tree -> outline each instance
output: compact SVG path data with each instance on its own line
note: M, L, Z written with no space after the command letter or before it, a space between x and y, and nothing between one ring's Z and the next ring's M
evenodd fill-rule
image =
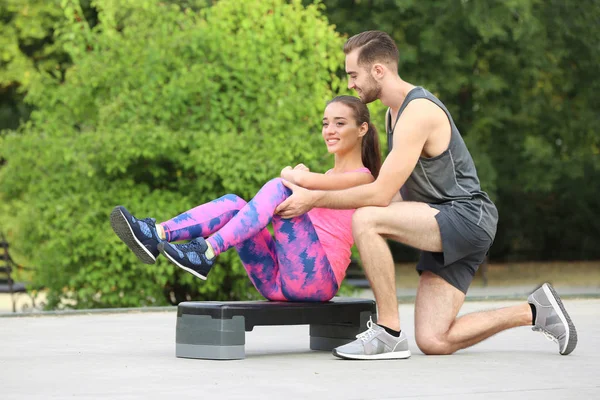
M137 215L151 215L162 221L196 205L232 192L250 198L265 181L279 174L282 167L300 160L317 170L324 170L326 150L322 143L319 120L325 103L339 90L338 69L343 65L342 40L322 16L318 6L303 7L299 1L268 0L220 1L212 7L196 10L173 4L147 0L127 2L105 1L91 2L97 11L98 24L91 27L77 1L62 1L66 23L58 27L56 41L72 60L63 77L41 72L30 84L26 100L35 109L29 121L2 139L0 155L8 161L0 171L0 195L7 208L1 213L10 221L11 233L22 254L31 254L31 263L41 266L34 279L49 289L49 306L92 307L136 306L173 303L193 297L213 300L243 298L255 295L234 251L221 255L209 281L200 283L163 260L154 266L141 265L110 229L107 217L114 205L124 204Z

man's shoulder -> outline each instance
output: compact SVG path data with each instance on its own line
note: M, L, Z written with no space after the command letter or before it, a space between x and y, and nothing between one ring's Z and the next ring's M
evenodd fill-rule
M410 110L414 112L420 110L430 111L432 110L441 109L432 99L425 97L419 97L411 100L406 106L405 111Z
M436 125L439 123L443 123L447 122L447 117L443 109L439 107L436 103L426 98L416 98L409 102L401 116L401 119L404 115L406 120L410 120L416 123L422 123L428 125Z

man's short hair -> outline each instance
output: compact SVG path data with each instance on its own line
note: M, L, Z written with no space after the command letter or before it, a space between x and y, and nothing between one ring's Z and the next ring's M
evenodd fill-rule
M368 67L377 62L385 63L397 69L399 56L399 51L394 41L387 33L380 31L366 31L350 37L344 45L344 53L347 55L356 49L359 49L358 61L358 65L362 67Z

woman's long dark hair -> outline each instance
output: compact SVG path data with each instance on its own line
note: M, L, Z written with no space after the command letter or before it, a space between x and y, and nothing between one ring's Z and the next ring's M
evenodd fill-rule
M377 178L382 164L381 157L379 139L376 128L370 121L370 113L367 107L358 97L344 95L342 96L337 96L327 103L327 105L337 102L344 104L352 109L354 118L359 126L366 122L368 125L368 132L363 136L362 143L362 161L366 168L368 168L373 176Z

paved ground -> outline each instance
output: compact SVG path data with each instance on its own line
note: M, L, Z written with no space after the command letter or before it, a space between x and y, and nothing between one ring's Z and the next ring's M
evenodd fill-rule
M570 356L558 356L556 344L524 327L502 333L474 347L451 356L423 356L414 344L412 304L401 304L400 309L404 330L409 334L413 356L408 360L370 362L338 360L329 353L308 351L308 326L258 327L246 334L246 360L216 361L175 358L175 309L153 312L91 313L0 318L0 399L63 399L67 398L154 399L214 398L219 399L461 399L594 399L600 398L600 299L569 300L565 303L578 329L579 345ZM507 301L466 302L462 313L514 304Z

